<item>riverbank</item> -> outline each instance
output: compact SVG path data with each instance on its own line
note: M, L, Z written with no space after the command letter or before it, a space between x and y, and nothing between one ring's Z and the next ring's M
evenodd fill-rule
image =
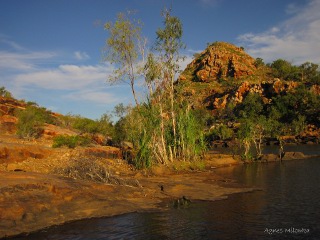
M136 186L112 185L73 179L51 174L18 171L14 172L0 172L0 237L12 236L24 233L24 234L54 225L62 224L66 222L80 219L115 215L132 212L141 211L151 211L164 207L163 202L171 202L184 196L188 199L195 200L216 200L225 198L229 194L247 191L251 191L252 189L239 186L234 181L212 173L210 170L189 172L185 171L175 172L165 170L163 167L157 167L150 171L134 171L133 178L140 183Z
M204 161L191 163L183 162L176 162L168 166L154 166L148 170L136 170L124 160L105 158L109 153L116 149L108 147L66 149L53 149L41 142L28 142L27 148L22 151L19 147L27 144L15 139L15 142L11 142L7 139L3 138L2 142L3 152L7 154L6 160L11 160L0 164L0 238L33 232L47 227L81 219L110 216L126 213L158 210L162 208L172 207L176 200L185 198L191 200L207 200L212 201L225 198L230 194L250 191L254 189L242 186L233 180L214 172L216 168L244 163L231 155L211 152ZM66 177L66 173L60 169L68 169L80 160L84 160L91 164L99 163L111 178L116 180L113 184L103 183ZM17 154L17 149L27 155ZM16 155L10 155L12 150ZM11 159L10 156L16 157Z

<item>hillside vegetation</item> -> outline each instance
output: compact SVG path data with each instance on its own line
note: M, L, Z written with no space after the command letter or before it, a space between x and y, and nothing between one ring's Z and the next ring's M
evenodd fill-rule
M320 76L317 64L307 62L298 66L293 65L285 60L279 59L266 65L261 58L255 59L245 53L243 48L228 43L216 42L207 47L203 52L196 54L194 59L180 75L177 81L173 82L173 95L168 91L170 84L166 89L160 90L160 80L154 80L153 93L149 96L149 100L134 107L120 104L115 107L114 113L119 119L115 124L111 120L111 115L103 114L100 119L94 120L71 114L64 116L50 111L32 102L19 101L13 98L12 94L2 87L0 99L1 121L1 131L17 135L21 138L29 139L43 137L53 139L53 147L59 147L66 146L71 148L93 144L123 146L124 141L129 148L135 148L126 157L139 167L146 167L155 162L165 163L174 159L186 160L197 159L196 155L204 153L204 149L220 143L234 146L232 152L238 153L245 159L257 159L261 157L262 147L269 141L276 141L281 145L289 141L299 143L319 143L320 112ZM174 100L175 122L172 122L172 113L171 96ZM164 98L169 101L160 100Z
M176 84L177 92L186 97L192 107L204 112L202 116L206 118L206 135L208 141L237 139L243 149L242 153L244 158L259 158L261 154L261 146L267 138L276 138L282 145L282 140L288 135L297 142L319 142L318 130L320 121L319 109L320 105L320 75L318 65L308 62L296 66L285 60L279 59L269 64L265 64L261 58L254 59L244 52L243 48L228 43L216 42L207 47L202 53L196 54L194 59L181 74ZM253 145L256 149L255 153L248 152Z

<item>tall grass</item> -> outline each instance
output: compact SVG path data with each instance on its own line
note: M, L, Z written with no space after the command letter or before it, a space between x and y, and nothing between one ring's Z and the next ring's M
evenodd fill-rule
M148 100L147 102L140 106L139 110L134 108L127 118L127 124L132 125L126 129L128 130L128 137L133 143L136 150L135 152L134 163L137 168L146 168L155 163L166 164L175 160L186 161L193 161L200 160L205 148L205 144L203 132L203 128L199 119L197 119L195 112L186 105L175 105L176 123L176 134L174 135L172 123L167 106L162 104L155 104Z

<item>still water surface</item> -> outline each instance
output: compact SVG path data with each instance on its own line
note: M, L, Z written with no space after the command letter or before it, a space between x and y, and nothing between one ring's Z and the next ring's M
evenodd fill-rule
M170 209L166 211L149 213L132 213L114 217L87 220L66 224L62 226L50 228L18 239L52 239L56 240L111 239L320 239L320 157L307 160L300 160L281 163L253 164L226 168L216 169L216 173L233 178L246 185L261 188L262 190L249 193L234 194L225 200L210 202L193 202L189 208L183 209ZM315 154L320 150L318 146L306 150Z

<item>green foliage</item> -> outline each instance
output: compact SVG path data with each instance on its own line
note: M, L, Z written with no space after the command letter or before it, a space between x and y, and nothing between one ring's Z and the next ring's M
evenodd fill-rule
M182 159L186 161L190 161L190 160L199 158L204 152L206 145L204 139L204 132L203 125L201 125L201 119L197 118L195 112L187 106L183 106L185 107L180 108L178 112L177 119L177 146L178 152L177 156Z
M0 87L0 96L8 98L12 98L12 94L8 91L4 88L6 87Z
M129 109L129 107L125 107L123 103L121 103L117 104L114 108L114 111L113 112L118 118L122 118L128 113Z
M293 133L297 135L298 134L299 134L305 129L306 125L306 117L304 116L299 115L292 121L292 125Z
M220 124L214 128L213 129L210 134L210 136L206 136L213 140L214 139L225 140L230 139L232 138L234 134L233 130L229 128L229 127L224 124Z
M293 121L298 121L299 116L304 116L306 123L318 125L319 112L320 102L319 104L320 96L313 93L307 89L303 86L299 86L294 92L289 92L284 95L278 95L272 99L272 104L269 108L268 113L270 118L275 119L283 123L293 124Z
M257 93L249 93L245 98L242 103L237 106L235 110L236 113L239 118L247 118L252 119L256 117L261 115L263 112L264 105L261 96Z
M74 128L81 131L83 133L87 133L94 134L98 132L99 125L98 127L98 125L94 120L82 117L77 117L79 118L76 118L73 124L73 128Z
M262 58L256 58L255 62L254 63L255 67L257 67L257 68L265 65L265 64Z
M136 78L138 77L141 71L141 67L140 69L135 66L139 64L139 60L144 57L144 50L146 41L141 35L141 22L132 20L129 17L132 12L128 12L128 14L120 13L118 14L117 19L114 23L110 22L107 22L104 27L110 33L109 37L106 41L106 56L105 60L109 61L113 64L117 64L117 68L109 78L109 82L117 82L121 81L126 82L129 78L129 82L133 96L137 105L138 105L138 101L136 97L134 86Z
M122 140L126 140L132 142L136 150L135 154L134 163L137 168L142 168L149 167L155 163L167 163L175 153L175 159L179 159L184 161L199 160L205 149L206 145L204 140L203 121L198 113L184 105L175 107L177 123L176 142L172 129L172 122L170 118L166 119L167 115L162 115L159 106L151 103L151 101L148 101L140 106L139 111L136 109L132 109L130 113L124 118L120 119L115 125L116 131L122 133ZM174 153L173 149L177 151Z
M273 126L272 127L273 122L268 119L264 116L265 112L264 105L262 99L260 95L256 93L249 93L245 98L241 104L236 107L236 118L240 122L240 126L237 133L237 136L242 146L243 150L243 158L248 159L259 159L262 153L262 146L263 138L269 134ZM254 146L255 153L251 151Z
M275 61L269 66L273 69L272 70L273 76L284 80L288 80L299 81L307 83L318 84L320 83L320 78L319 65L310 62L306 62L302 64L299 66L295 66L288 62L288 61L281 59L279 59Z
M52 147L54 148L58 148L64 146L68 147L69 148L74 148L77 146L86 146L90 144L91 142L92 141L88 138L83 136L75 136L59 135L53 139L53 143Z
M31 106L38 107L40 106L35 102L31 101L27 101L29 102L26 102L27 106Z
M305 83L318 84L320 83L320 77L319 66L320 65L309 62L305 62L299 66L292 65L291 63L287 61L282 59L278 59L269 65L272 69L272 73L273 77L276 77L281 79L286 80L300 81Z
M320 65L309 62L302 63L299 67L301 77L301 81L304 82L315 84L320 84L320 77L319 66Z
M59 122L59 126L60 126L70 129L72 128L73 124L74 123L76 118L81 116L73 115L71 113L67 113L69 114L59 116L58 118Z
M121 118L119 124L117 122L116 127L120 127L125 130L125 137L134 144L136 150L134 162L138 168L149 167L155 162L165 164L176 159L186 160L197 159L205 146L199 121L193 111L180 99L175 91L174 84L174 79L175 75L179 70L178 62L181 58L179 51L184 45L181 40L182 34L182 25L180 21L177 17L171 16L171 10L163 10L164 26L156 31L157 39L153 50L157 51L157 54L149 54L144 68L146 85L149 87L149 95L146 102L140 105L138 109L133 109L125 118ZM124 137L123 131L119 131L121 136Z
M156 40L155 50L159 52L162 56L165 67L170 71L167 73L171 74L171 71L175 71L179 68L178 61L180 58L179 54L179 50L185 46L182 41L182 37L183 31L182 24L179 18L171 15L171 9L169 10L165 9L162 13L164 20L164 29L159 28L156 32L157 36L157 42Z
M204 134L204 130L218 120L193 109L197 107L194 101L192 89L201 94L208 90L208 85L197 82L188 83L179 80L179 86L175 82L175 77L179 71L179 61L184 58L179 53L184 47L182 40L183 29L180 19L171 15L171 9L162 11L163 19L163 27L156 31L156 41L151 53L147 56L145 65L142 69L139 64L144 57L145 42L141 36L141 23L130 20L128 15L119 14L115 23L108 22L104 27L111 34L106 43L108 54L107 59L113 63L117 64L117 68L112 77L112 81L129 80L137 107L133 108L128 108L120 104L115 107L115 113L119 120L114 126L114 140L119 143L126 140L134 144L133 161L136 167L141 168L150 167L154 162L164 164L177 159L184 161L199 160L206 147ZM225 140L236 136L242 146L244 159L260 159L262 148L262 140L267 136L274 136L278 138L282 135L289 132L297 134L309 123L319 124L320 97L303 88L299 88L294 91L281 94L273 97L271 102L267 102L260 94L248 92L241 103L229 102L224 110L217 110L220 124L210 132L206 139L212 138ZM259 70L257 74L245 80L260 82L274 78L314 83L319 81L318 65L309 63L296 66L285 60L279 59L266 66L261 58L257 58L254 64ZM217 96L226 92L232 94L241 81L219 79L210 85ZM143 73L145 84L149 90L145 102L138 104L135 94L134 87L135 79ZM97 132L98 129L93 120L79 119L74 124L75 128L91 133ZM214 48L225 47L235 54L244 55L245 53L228 44L215 42L208 47ZM185 77L194 78L192 69L183 73ZM232 129L228 127L230 122L236 123ZM199 62L202 56L197 55Z
M114 128L114 130L113 141L118 144L119 144L123 141L127 139L126 123L126 119L125 118L121 118L115 123Z
M39 137L40 134L44 123L53 124L55 123L55 118L44 108L40 108L33 106L27 106L25 110L19 110L15 113L18 118L17 130L17 134L19 137L30 138L35 138Z
M245 98L242 103L238 104L234 109L232 118L227 116L229 115L224 114L224 121L229 121L231 120L240 122L240 126L237 132L237 136L241 144L243 151L243 157L247 159L257 159L261 156L262 148L262 141L266 136L280 138L281 136L291 134L296 135L301 133L307 124L318 125L320 107L319 103L320 97L312 92L303 85L301 85L293 91L287 92L284 94L275 96L269 104L264 104L260 95L253 93L249 93ZM252 148L257 151L252 152Z
M279 60L275 60L270 66L272 68L273 76L284 80L294 80L298 81L299 79L299 71L298 67L294 66L289 62L285 60L281 59L277 59Z
M98 124L98 133L105 135L113 136L114 134L114 127L111 119L112 117L112 115L105 113L104 115L103 113L99 120L94 121Z
M252 155L250 151L253 137L253 130L254 126L253 122L246 120L243 119L238 130L237 134L241 144L244 149L243 156L244 159L252 159Z
M149 87L150 88L155 80L161 78L162 73L161 72L161 65L157 60L154 54L153 53L149 53L148 56L147 61L144 67L145 75L145 80Z
M71 128L79 130L82 133L95 134L99 133L105 135L113 136L114 132L114 128L111 119L111 115L107 114L103 114L98 120L94 120L83 117L79 115L75 115L67 114L67 115L59 117L60 123L63 126L67 128Z

